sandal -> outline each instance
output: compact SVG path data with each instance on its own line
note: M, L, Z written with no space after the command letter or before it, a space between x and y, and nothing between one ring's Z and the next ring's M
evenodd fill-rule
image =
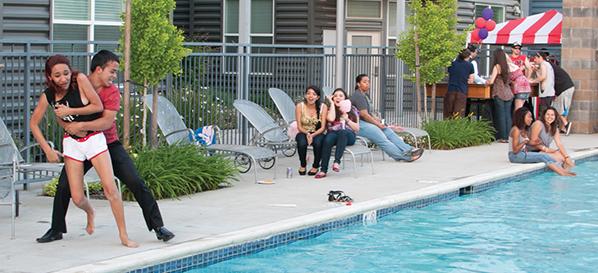
M300 175L304 176L306 173L306 169L304 168L299 168L298 171L299 175ZM301 170L302 169L304 170Z
M333 162L332 169L334 172L339 172L340 170L340 166L339 164L335 162L334 164Z
M353 199L347 195L346 194L345 196L343 191L329 191L328 196L328 201L331 202L345 202L349 203L353 201Z
M316 168L312 168L307 174L310 176L313 176L317 174L318 173L318 169ZM313 170L315 169L315 171Z
M324 172L320 172L322 171L318 172L315 176L316 179L318 179L326 177L327 174Z

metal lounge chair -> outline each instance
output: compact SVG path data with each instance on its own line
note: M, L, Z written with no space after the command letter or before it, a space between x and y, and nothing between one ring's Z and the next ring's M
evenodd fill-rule
M295 121L295 105L292 100L288 94L281 90L276 88L270 88L268 92L278 109L286 123L289 124L293 121ZM346 147L344 153L350 155L352 159L353 163L354 169L356 169L356 156L369 155L370 159L372 174L374 173L373 162L373 155L371 151L368 147L366 141L359 137L355 145L349 146ZM334 151L330 154L334 156Z
M289 157L294 155L296 151L296 143L294 139L290 139L286 132L286 128L277 123L262 107L248 100L238 99L234 101L233 105L251 124L258 132L252 137L251 144L263 147L267 147L276 152L281 151L284 155Z
M38 145L34 144L27 146L20 150L18 150L7 127L0 118L0 199L10 199L9 201L0 203L11 206L11 239L15 239L15 219L19 213L19 203L18 192L15 187L18 185L26 185L30 183L47 182L59 174L63 168L63 164L59 163L42 163L26 162L20 154ZM50 141L50 144L53 148L53 144Z
M248 172L252 165L258 165L265 169L270 169L275 165L276 155L271 149L254 146L240 145L222 144L221 138L216 144L202 146L208 151L229 154L235 157L234 161L236 165L242 173ZM177 110L171 102L163 96L158 96L158 112L157 123L166 140L169 145L174 145L182 143L197 143L190 139L190 134L194 136L194 132L186 126ZM144 97L145 104L150 111L153 99L151 95ZM256 182L258 181L257 176L257 170L254 166L254 177ZM220 138L220 133L217 133L217 138ZM273 176L276 177L276 170Z
M291 124L296 119L295 110L296 105L288 94L284 91L280 89L276 88L268 88L268 92L270 96L274 102L279 111L279 112L287 125Z

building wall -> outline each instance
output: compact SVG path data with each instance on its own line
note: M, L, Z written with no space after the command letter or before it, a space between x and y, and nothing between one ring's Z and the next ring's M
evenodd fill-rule
M0 39L30 39L42 40L49 39L50 35L50 0L30 0L26 1L20 0L0 0Z
M574 121L572 129L575 133L594 133L598 132L598 22L598 0L563 0L563 12L564 16L563 25L562 48L562 65L564 69L568 71L575 83L575 91L569 120Z
M176 0L176 7L173 16L173 23L184 31L186 35L190 36L194 41L209 42L218 42L222 41L222 25L223 11L222 0Z

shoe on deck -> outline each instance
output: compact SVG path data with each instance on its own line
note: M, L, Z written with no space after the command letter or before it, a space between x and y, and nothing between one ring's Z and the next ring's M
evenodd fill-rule
M62 232L59 232L52 229L50 229L41 237L36 239L37 242L40 243L46 243L51 242L57 240L61 240L63 237Z
M568 122L565 126L565 134L567 137L570 133L572 122Z
M165 227L162 227L155 229L156 236L158 240L162 240L162 241L166 242L170 240L175 237L175 235L167 229Z

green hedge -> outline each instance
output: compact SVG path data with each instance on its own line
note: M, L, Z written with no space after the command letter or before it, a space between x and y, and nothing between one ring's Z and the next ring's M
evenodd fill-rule
M489 121L481 120L476 120L469 117L461 118L460 116L455 118L428 122L423 125L423 129L429 133L431 140L433 149L442 149L444 150L488 144L494 141L495 130Z

